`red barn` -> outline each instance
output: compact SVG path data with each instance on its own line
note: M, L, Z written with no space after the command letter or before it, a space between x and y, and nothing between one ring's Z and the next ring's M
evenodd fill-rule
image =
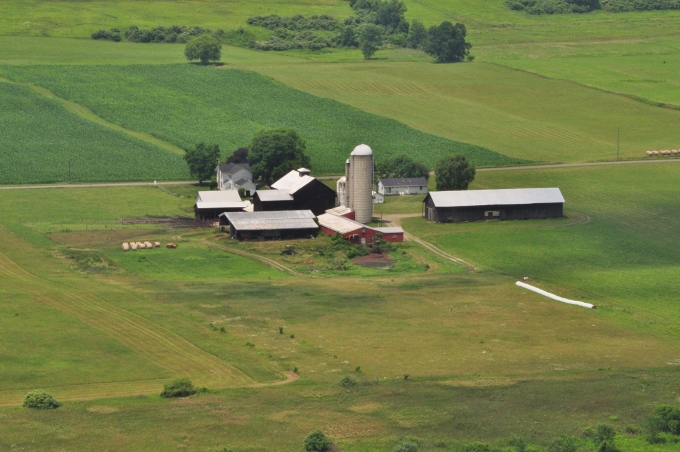
M400 228L372 228L360 223L345 217L329 214L323 214L318 217L318 221L322 232L332 235L340 234L346 239L352 243L370 244L374 241L375 236L381 234L384 240L392 242L403 242L403 230ZM388 230L389 234L384 233Z

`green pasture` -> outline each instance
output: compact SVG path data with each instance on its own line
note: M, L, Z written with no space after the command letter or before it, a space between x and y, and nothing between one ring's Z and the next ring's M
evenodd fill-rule
M180 179L188 177L186 166L181 157L119 132L114 131L83 119L70 112L53 100L39 95L26 86L0 82L0 145L3 164L0 170L0 184L16 183L57 182L69 181L69 163L70 161L70 181L104 181L170 179Z
M60 97L85 106L103 119L129 129L141 131L184 148L191 147L201 142L219 143L225 157L238 147L248 145L256 131L268 128L288 127L296 129L307 143L307 154L311 157L312 169L317 173L341 172L347 156L357 144L366 143L373 145L378 159L407 152L432 166L439 156L454 153L464 154L479 166L496 166L522 162L479 147L423 133L395 121L295 90L252 72L191 65L147 66L108 67L44 66L39 71L32 67L6 66L0 72L9 77L43 86Z
M471 188L560 187L566 200L565 211L566 219L457 224L428 224L421 218L405 219L403 223L408 231L486 269L518 279L527 276L538 284L567 298L582 299L618 313L623 317L645 317L650 324L672 331L680 316L676 301L680 291L677 278L680 243L676 231L680 225L677 178L680 173L680 163L659 163L522 171L481 172Z
M143 28L153 28L159 26L181 25L206 27L215 30L219 28L230 30L244 27L257 34L262 34L261 28L247 26L246 21L250 16L276 14L283 15L306 14L304 15L326 14L341 17L350 16L352 12L348 4L341 0L290 0L278 1L264 0L252 2L229 1L219 2L211 0L187 1L133 1L127 0L70 2L72 1L46 1L40 0L24 1L8 0L0 3L0 34L18 36L40 36L89 38L92 33L100 29L118 28L123 30L133 25Z
M680 111L655 107L624 97L585 87L569 81L549 79L498 65L485 63L470 63L442 65L402 62L376 61L341 64L250 64L246 66L288 85L321 97L329 97L363 110L396 119L407 125L431 134L482 146L513 157L532 160L558 162L589 161L616 159L617 153L617 129L621 129L620 156L624 158L640 158L649 149L675 149L680 141Z
M105 254L118 265L127 271L149 279L163 281L212 281L217 280L282 278L285 274L273 270L252 259L207 248L205 244L187 243L180 243L178 248L174 250L163 247L150 250L139 250L135 252L123 252L120 246L112 246ZM169 238L163 242L173 240Z
M622 431L629 421L643 415L651 401L673 397L675 372L657 371L652 374L607 372L604 378L575 380L529 381L501 386L456 386L444 381L411 380L407 381L393 379L347 391L338 386L322 391L317 386L299 383L283 387L224 391L196 396L186 400L170 401L151 395L132 398L70 403L56 411L38 412L18 408L2 409L4 423L0 424L2 446L40 450L58 448L90 451L187 449L207 452L231 448L236 451L269 450L302 450L302 438L315 429L322 428L345 452L391 451L404 437L418 440L421 451L460 451L463 445L482 438L499 438L492 442L498 447L507 446L512 435L522 436L529 444L546 446L553 438L547 431L561 431L580 437L581 430L595 421L612 424ZM624 452L677 450L677 444L648 445L639 435L617 433L616 443ZM556 400L559 396L559 410L550 402ZM505 412L514 412L516 416L498 416ZM609 416L617 416L620 420L610 421ZM635 389L631 391L631 380L635 382Z
M1 276L10 328L17 309L28 331L14 326L5 346L10 351L35 342L33 361L18 358L2 369L10 391L0 391L0 405L14 404L41 379L21 381L32 362L68 368L81 361L79 372L53 373L49 390L67 403L54 413L35 413L12 407L0 408L2 444L23 444L35 438L34 448L97 449L109 436L129 450L165 450L180 447L206 451L228 446L241 450L296 449L304 434L322 427L347 451L390 450L405 434L421 438L423 450L454 450L475 439L501 444L513 434L544 446L560 433L578 434L587 425L612 422L621 433L629 423L641 424L656 402L676 402L676 361L680 359L673 299L678 287L666 277L677 271L677 242L671 234L677 227L676 191L670 182L678 175L675 163L549 170L479 172L474 188L505 186L561 186L568 201L567 218L558 221L481 223L458 226L422 224L421 218L403 220L408 230L483 268L474 274L413 244L404 244L410 260L422 266L405 272L372 271L338 277L334 272L287 277L257 261L230 252L231 247L299 269L318 258L324 239L293 242L301 253L291 258L278 255L285 242L236 243L211 231L128 229L117 223L120 217L182 214L193 204L194 187L186 186L181 199L150 187L14 190L0 191L0 204L7 227L0 229ZM98 341L114 344L97 350L105 360L117 347L150 363L125 383L103 379L83 347L38 347L47 330L44 308L59 312L59 326L70 321ZM185 374L208 388L234 388L181 401L162 401L156 396L164 379ZM522 277L525 271L540 286L600 304L594 312L556 303L514 287L515 271ZM122 252L119 244L125 240L176 240L180 248ZM622 301L611 280L623 270L626 278L642 283L636 290L620 276L615 281L636 297L655 286L653 295ZM280 381L283 371L297 368L301 381L276 388L249 386ZM355 374L361 384L349 393L336 384L347 373ZM517 250L532 239L530 268ZM624 443L640 450L645 444L641 436L627 436ZM56 427L64 434L46 441ZM578 282L589 278L604 289ZM27 309L37 299L46 307ZM589 223L569 225L587 216ZM96 230L81 228L88 224L98 225ZM111 398L139 394L143 397Z

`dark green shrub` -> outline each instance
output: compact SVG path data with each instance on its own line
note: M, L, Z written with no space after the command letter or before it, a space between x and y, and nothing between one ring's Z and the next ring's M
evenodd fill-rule
M579 441L575 438L566 434L562 434L562 435L554 440L550 445L547 450L549 452L576 452L579 446Z
M164 385L164 390L160 393L161 397L170 398L182 397L186 397L195 394L196 390L193 385L191 381L187 376L182 378L176 379L167 384Z
M347 375L340 380L339 385L345 389L349 389L354 388L357 384L356 380L353 376L349 375Z
M304 441L304 445L305 451L310 452L327 452L331 450L332 442L320 429L311 433L305 437Z
M28 393L25 398L22 405L24 407L38 409L55 409L61 406L61 404L55 400L52 396L44 391L40 390L36 390Z
M488 444L479 442L474 442L464 446L463 449L464 452L490 452L491 448Z

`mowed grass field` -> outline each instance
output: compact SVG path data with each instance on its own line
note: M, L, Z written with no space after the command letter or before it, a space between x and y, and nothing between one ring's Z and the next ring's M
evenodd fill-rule
M32 350L31 362L20 356L1 369L3 379L13 389L0 392L2 404L16 405L26 391L40 384L67 403L56 412L42 413L9 406L0 409L3 444L45 449L101 450L103 442L130 450L166 450L180 447L207 451L229 446L239 450L297 450L306 433L321 427L347 451L390 450L404 435L419 438L422 450L456 450L472 440L491 441L500 446L513 434L544 446L560 433L579 435L584 427L601 422L613 423L626 450L648 450L642 437L623 433L626 424L642 424L656 402L677 403L677 361L680 355L674 299L679 289L668 278L677 271L675 188L669 182L677 176L677 162L559 170L498 171L479 173L474 187L560 185L568 201L566 220L423 226L418 218L403 220L408 230L483 268L471 274L413 244L408 249L432 269L404 274L387 272L350 276L291 277L228 251L231 246L287 264L278 251L284 243L239 245L210 231L136 229L116 224L119 217L181 214L192 202L191 197L177 198L150 187L0 191L3 221L1 246L3 311L11 315L3 321L13 328L3 344L7 350ZM211 388L234 387L180 401L162 401L157 395L164 380L184 374ZM513 286L526 269L536 285L596 303L600 309L587 310L556 303ZM127 382L114 381L119 373L89 368L108 358L147 362ZM180 249L120 252L121 240L177 240ZM65 345L41 346L50 334L43 311L55 311ZM49 384L37 374L26 380L22 370L73 366L80 362L79 372L54 372ZM92 337L100 356L89 359L88 348L68 346L81 332ZM298 368L301 381L278 387L251 387L281 380L283 371ZM356 376L360 386L348 392L336 384L347 372ZM320 245L319 240L292 242L301 249ZM51 205L51 217L39 218L46 205ZM611 191L602 186L601 180L610 181ZM653 228L644 227L654 214ZM590 277L593 284L575 284ZM670 443L655 450L673 450Z
M621 165L543 170L485 172L479 173L472 188L560 187L566 200L566 219L542 221L517 221L447 225L429 224L419 217L402 221L408 231L486 269L519 279L526 275L538 284L567 298L582 299L618 313L622 318L641 316L672 335L680 314L676 301L680 293L680 285L677 278L680 240L675 232L679 226L680 212L677 202L678 188L675 182L680 174L680 163Z
M374 147L378 161L402 153L407 153L432 167L439 156L457 153L465 155L478 166L495 166L521 163L521 159L512 159L486 149L424 133L393 120L352 108L335 101L317 97L292 89L252 72L191 65L100 67L96 66L30 67L8 66L0 70L7 77L43 86L60 97L85 106L103 119L130 129L144 132L184 148L190 148L201 142L220 144L224 158L240 146L248 146L255 132L265 129L284 127L295 129L307 143L307 153L310 157L312 167L317 174L342 172L345 160L356 145L366 143Z

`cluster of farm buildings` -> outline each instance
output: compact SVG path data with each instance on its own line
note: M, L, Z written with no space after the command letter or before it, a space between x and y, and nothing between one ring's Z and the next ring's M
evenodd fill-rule
M198 192L194 209L197 218L219 222L220 226L229 227L231 237L239 240L262 239L285 239L315 236L319 231L330 235L340 235L352 243L370 244L379 238L392 242L403 242L405 233L401 227L379 227L367 226L373 219L373 204L384 202L384 196L427 194L423 202L423 216L433 222L460 222L484 220L551 218L562 218L564 199L558 188L539 188L429 192L426 178L380 179L374 192L374 156L370 147L363 144L354 149L345 163L345 175L338 180L334 190L310 174L308 169L300 168L291 171L270 185L270 189L257 189L249 164L219 164L216 169L218 190ZM251 201L242 201L238 190L251 197Z

